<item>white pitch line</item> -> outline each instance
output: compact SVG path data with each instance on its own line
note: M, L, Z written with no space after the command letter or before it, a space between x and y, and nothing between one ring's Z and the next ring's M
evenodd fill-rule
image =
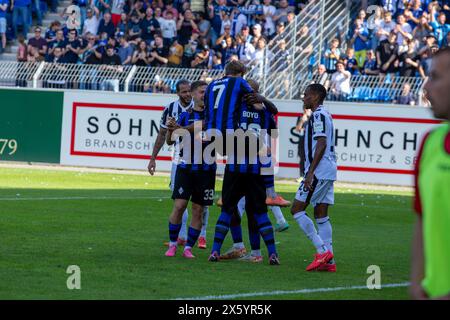
M21 197L13 198L0 198L0 201L33 201L62 200L116 200L149 199L168 199L171 197L163 196L165 197L146 196L124 197L109 197L105 196L99 197L91 197L75 196L73 197L39 197L19 198Z
M255 297L268 296L274 296L296 294L307 294L325 292L349 291L352 290L364 290L362 289L370 290L365 286L351 286L347 287L321 288L310 289L306 289L294 290L286 291L282 290L263 292L241 293L237 294L219 295L202 296L194 297L183 297L172 299L175 300L223 300L241 298ZM388 288L407 287L410 283L407 282L403 283L390 284L382 285L382 289Z

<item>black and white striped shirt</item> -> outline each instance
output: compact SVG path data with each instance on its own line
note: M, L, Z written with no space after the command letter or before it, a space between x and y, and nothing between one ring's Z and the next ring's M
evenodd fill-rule
M175 101L166 106L162 114L160 123L160 127L166 129L167 129L166 123L169 117L174 117L172 118L178 119L178 117L181 113L190 110L194 105L194 103L193 98L190 103L187 107L183 107L179 99Z
M334 128L332 118L328 111L325 110L323 106L321 106L313 112L305 127L305 138L304 142L305 158L305 173L307 173L313 160L318 137L325 137L327 145L325 152L315 171L315 175L317 179L336 180L337 170L334 139Z

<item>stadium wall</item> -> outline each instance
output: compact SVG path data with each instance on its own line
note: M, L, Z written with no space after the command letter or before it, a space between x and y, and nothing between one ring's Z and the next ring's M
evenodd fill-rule
M163 107L177 97L172 95L154 95L83 91L34 91L18 90L0 90L0 99L2 103L0 139L20 137L18 151L12 156L1 155L1 160L18 161L58 162L64 165L103 167L145 170L159 129L159 121ZM326 106L333 116L334 120L338 161L338 179L342 181L399 185L412 185L415 158L422 136L440 121L433 119L429 109L421 107L335 102L327 102ZM280 133L278 147L278 159L277 177L298 178L298 146L300 135L295 130L296 121L302 107L302 102L294 100L274 100L280 112L277 116ZM169 171L171 167L171 148L165 146L158 157L157 170ZM10 110L14 104L19 106L15 111Z
M0 89L0 103L1 107L0 118L0 160L9 161L21 161L55 163L60 163L62 119L63 92L59 92L28 90Z

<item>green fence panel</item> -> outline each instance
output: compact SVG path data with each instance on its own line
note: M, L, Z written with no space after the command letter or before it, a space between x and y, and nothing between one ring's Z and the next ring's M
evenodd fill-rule
M22 161L35 162L60 163L61 135L63 105L64 93L55 91L43 91L12 89L0 89L0 160L7 161Z

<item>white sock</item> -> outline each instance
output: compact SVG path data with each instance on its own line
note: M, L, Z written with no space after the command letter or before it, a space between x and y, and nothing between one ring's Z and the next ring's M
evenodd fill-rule
M182 225L180 230L179 235L178 237L184 240L187 240L187 228L188 214L188 210L186 209L183 214L182 219Z
M307 216L305 211L303 211L295 214L293 217L298 223L300 227L308 238L312 241L313 245L315 246L318 253L323 253L327 251L327 250L322 239L321 238L318 234L314 225L313 221Z
M238 203L237 208L238 208L238 212L241 218L242 218L243 214L245 211L245 206L246 202L245 197L242 197Z
M184 248L184 252L185 251L189 249L191 249L193 248L189 246L185 246Z
M279 224L283 224L287 222L286 221L282 212L279 206L269 206L270 209L274 215L277 223Z
M330 220L328 216L327 217L321 218L315 218L318 230L319 235L322 239L324 243L324 244L329 251L333 252L332 243L332 228Z
M206 232L208 223L209 213L209 207L205 206L203 212L203 222L201 231L200 236L206 238Z
M275 187L270 187L266 189L266 195L269 197L275 198L277 195L275 191Z
M233 248L237 249L241 249L245 248L244 243L242 242L238 242L240 243L235 243L233 244Z
M251 250L251 256L261 256L261 250Z
M169 246L177 246L178 245L177 242L175 242L169 241Z

